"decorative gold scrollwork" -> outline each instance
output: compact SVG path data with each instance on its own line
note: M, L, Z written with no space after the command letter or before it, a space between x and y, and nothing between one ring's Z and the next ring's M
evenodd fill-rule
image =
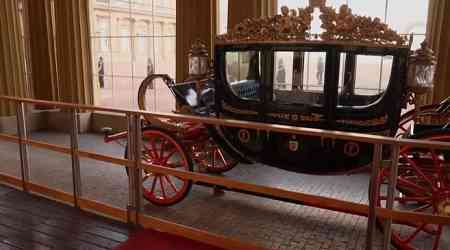
M227 34L219 35L217 38L218 43L258 42L283 41L302 41L331 42L335 41L381 45L405 46L407 39L390 28L378 18L374 18L352 14L352 10L346 5L342 5L337 12L333 7L326 7L324 0L311 0L311 5L305 8L293 9L283 6L280 15L270 17L247 19L230 30ZM322 13L320 16L322 23L322 28L326 31L319 35L311 35L309 31L312 24L314 8L318 7Z

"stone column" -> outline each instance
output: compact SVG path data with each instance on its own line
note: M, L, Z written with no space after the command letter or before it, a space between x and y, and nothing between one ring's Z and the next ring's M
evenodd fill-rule
M18 0L1 0L0 3L0 95L17 96L24 97L26 90L25 67L24 50L21 35L20 19L18 9ZM14 105L8 104L4 102L0 102L0 116L10 116L15 114L15 110Z
M52 18L52 9L51 0L33 0L28 2L28 20L30 43L30 54L31 62L30 62L33 74L32 83L34 94L34 98L43 100L54 101L60 101L59 93L55 51L54 30L54 26Z
M93 104L93 94L92 67L89 30L89 0L65 1L54 1L55 14L56 46L56 53L58 80L60 95L60 101L84 104Z
M435 80L435 86L433 95L430 95L427 101L436 103L450 96L450 28L450 1L446 0L430 0L429 9L427 31L427 40L437 55L438 61L438 65Z

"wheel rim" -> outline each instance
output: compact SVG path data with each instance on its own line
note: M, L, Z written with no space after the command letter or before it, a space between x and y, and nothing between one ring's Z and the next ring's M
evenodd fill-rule
M236 166L237 165L237 161L230 156L219 147L216 144L212 145L208 151L206 158L207 158L204 163L208 172L215 173L222 173L230 170Z
M143 161L149 164L153 164L164 167L187 171L192 171L190 162L182 147L171 137L164 133L159 131L152 131L144 131L143 135L144 139L143 142L144 150ZM145 198L153 204L162 205L172 205L184 199L191 186L191 181L186 180L170 175L157 174L145 171L144 170L143 183L143 194Z
M450 209L450 176L449 172L450 168L450 160L446 152L441 150L417 149L409 147L405 147L400 151L399 164L399 172L397 180L397 191L395 197L394 207L398 210L405 210L409 211L442 215L446 207ZM424 224L412 222L408 224L399 224L394 222L392 228L392 241L394 245L400 249L422 249L426 245L425 249L439 249L439 245L441 238L443 226L438 225L428 224ZM387 193L387 185L389 177L389 169L384 169L380 174L377 181L377 205L385 208ZM434 136L426 139L441 141L450 141L450 136Z

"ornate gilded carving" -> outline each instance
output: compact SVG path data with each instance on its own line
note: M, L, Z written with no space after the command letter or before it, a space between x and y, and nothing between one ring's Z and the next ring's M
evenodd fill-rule
M305 8L291 9L285 6L281 8L281 14L271 17L247 19L230 30L227 34L219 35L217 38L218 42L231 43L247 42L282 41L308 41L327 42L338 41L362 43L381 45L397 45L401 46L406 44L406 39L398 34L390 28L378 18L365 17L352 14L352 10L346 5L341 6L338 13L334 8L325 6L325 1L321 0L310 0L310 6ZM322 23L322 27L325 31L321 34L313 35L309 32L313 18L313 13L315 8L319 8L322 13L320 16Z
M284 41L295 40L305 40L312 20L312 16L313 8L300 9L296 10L283 7L281 9L282 14L270 17L247 19L237 25L226 34L217 36L217 41L230 42L263 41L286 40Z
M377 17L372 19L371 17L361 16L352 14L352 10L346 5L342 5L337 13L333 7L320 7L322 13L320 17L322 21L322 27L326 31L320 35L323 41L354 41L378 44L383 45L389 44L390 45L403 45L406 43L406 39L391 29Z

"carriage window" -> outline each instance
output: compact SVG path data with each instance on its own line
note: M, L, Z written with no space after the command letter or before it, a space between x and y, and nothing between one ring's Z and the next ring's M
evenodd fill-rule
M292 51L279 51L274 54L275 65L274 66L274 82L273 87L274 91L273 100L276 102L286 104L323 104L323 98L325 75L326 52L314 52Z
M367 106L379 100L387 89L390 79L393 60L393 56L360 55L348 53L341 53L341 62L339 84L339 98L338 103L342 106Z
M240 51L238 52L226 52L226 75L227 81L232 91L235 95L241 99L258 101L259 99L260 80L261 64L261 53L257 51Z

